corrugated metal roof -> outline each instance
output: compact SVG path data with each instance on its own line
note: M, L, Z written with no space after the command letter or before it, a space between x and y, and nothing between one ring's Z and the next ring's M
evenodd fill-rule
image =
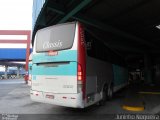
M160 30L155 26L160 25L160 0L120 0L122 1L114 0L45 0L47 1L41 0L34 0L33 13L34 11L33 24L34 27L33 32L33 37L32 42L33 44L35 34L39 29L53 25L63 22L69 22L77 20L83 23L87 33L88 34L98 41L101 41L119 54L127 59L127 61L131 60L132 63L134 57L139 63L139 59L143 59L143 55L147 53L154 57L159 57L160 49ZM37 4L38 10L36 7ZM41 7L42 9L40 13Z

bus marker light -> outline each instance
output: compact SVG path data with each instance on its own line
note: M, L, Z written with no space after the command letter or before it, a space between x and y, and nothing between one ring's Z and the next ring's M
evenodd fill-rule
M50 56L54 56L58 55L58 52L56 51L48 51L48 55Z
M75 99L77 98L71 97L71 99Z
M68 98L63 96L63 97L61 98L66 99Z

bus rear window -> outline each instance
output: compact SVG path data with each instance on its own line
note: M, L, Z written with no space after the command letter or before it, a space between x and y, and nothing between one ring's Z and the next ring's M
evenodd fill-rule
M73 23L57 25L42 29L37 32L36 37L36 52L44 52L52 50L55 51L69 49L73 46L73 44L75 33L75 22Z

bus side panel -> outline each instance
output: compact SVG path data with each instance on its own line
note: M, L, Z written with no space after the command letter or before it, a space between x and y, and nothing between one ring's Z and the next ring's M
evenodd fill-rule
M100 93L102 91L103 87L104 84L106 83L110 83L113 79L112 64L110 63L105 62L91 57L87 56L87 65L86 69L87 77L86 82L87 80L86 89L87 87L86 92L87 94Z
M114 92L115 92L123 87L127 84L128 78L128 70L126 68L116 65L113 64L113 68L114 78Z

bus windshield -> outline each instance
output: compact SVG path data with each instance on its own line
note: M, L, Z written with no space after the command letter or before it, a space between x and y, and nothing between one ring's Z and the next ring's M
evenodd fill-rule
M53 26L39 30L37 33L36 38L36 52L45 52L53 50L54 51L69 49L73 46L73 44L75 33L75 22L69 24L65 24Z

